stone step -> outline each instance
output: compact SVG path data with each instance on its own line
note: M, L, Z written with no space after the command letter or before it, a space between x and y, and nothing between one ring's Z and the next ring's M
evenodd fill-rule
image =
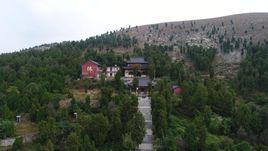
M147 109L151 110L151 107L149 106L138 106L139 109Z
M153 149L153 147L151 143L149 144L143 143L139 145L139 150L142 151L152 151Z
M146 129L146 135L152 135L153 133L152 134L152 129Z
M145 137L143 139L143 143L152 143L153 137L152 135L145 135Z
M151 108L151 106L149 105L138 105L138 108Z
M151 112L147 111L148 112L144 112L144 109L143 112L139 111L143 114L141 115L147 116L151 116Z
M138 104L139 102L139 106L150 106L152 104L148 101L139 101Z
M145 122L146 124L146 128L151 129L152 129L152 122Z
M152 120L152 117L150 113L145 114L147 113L142 113L146 121L147 120Z
M145 107L146 108L142 107L144 108L138 108L138 110L142 113L151 113L151 108Z
M150 105L146 104L140 104L139 103L138 108L142 107L140 108L145 107L150 107L151 109Z
M144 97L146 98L138 96L138 100L145 100L150 101L150 97Z

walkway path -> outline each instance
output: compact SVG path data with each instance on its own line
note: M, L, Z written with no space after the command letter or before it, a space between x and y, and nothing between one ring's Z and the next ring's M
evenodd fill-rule
M139 151L152 151L153 149L153 140L152 127L152 123L151 106L151 99L148 97L144 98L140 97L138 97L138 106L139 110L143 115L145 119L146 125L146 133L144 138L142 144L139 145Z

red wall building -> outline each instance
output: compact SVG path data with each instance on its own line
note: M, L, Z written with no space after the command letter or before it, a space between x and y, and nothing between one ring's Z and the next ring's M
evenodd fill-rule
M101 71L101 67L100 64L92 60L90 60L86 62L82 65L82 78L99 78L100 76Z

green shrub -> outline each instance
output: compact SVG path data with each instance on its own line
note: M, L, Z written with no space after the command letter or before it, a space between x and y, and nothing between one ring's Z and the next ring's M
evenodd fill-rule
M2 139L13 136L15 132L15 127L13 122L12 121L8 121L7 120L3 121L0 121L0 139Z
M13 142L12 150L15 151L19 150L22 146L23 142L23 138L21 137L17 137L15 140L14 144Z

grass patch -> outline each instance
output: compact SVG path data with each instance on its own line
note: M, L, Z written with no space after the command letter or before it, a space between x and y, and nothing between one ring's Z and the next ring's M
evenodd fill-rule
M93 100L98 99L100 94L100 90L96 89L86 91L88 92L86 93L85 91L77 89L72 89L71 92L76 100L79 101L85 100L86 96L87 96L89 95L92 101L93 98Z
M21 136L27 134L33 133L37 133L38 132L38 128L37 124L29 121L24 121L26 122L23 122L16 124L15 128L16 130L15 135L17 136Z
M23 144L21 150L22 151L34 151L38 150L37 146L35 145L37 144L29 143L25 143L27 144Z

